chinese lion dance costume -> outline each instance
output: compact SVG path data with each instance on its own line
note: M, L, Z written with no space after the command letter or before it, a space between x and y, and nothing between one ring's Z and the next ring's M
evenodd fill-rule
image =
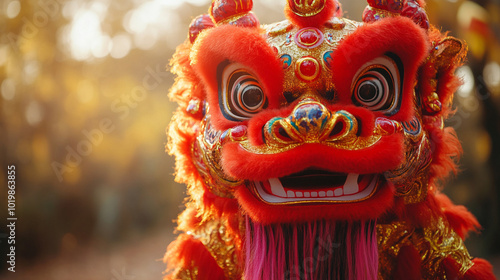
M169 95L180 105L170 124L168 151L176 156L176 179L188 185L186 207L178 220L179 237L168 246L165 258L169 268L165 279L323 280L328 279L370 280L375 279L495 279L488 261L470 257L463 241L468 232L479 227L477 220L462 206L454 205L440 190L439 185L450 172L454 172L461 147L452 128L444 126L444 120L452 113L451 102L453 94L460 82L453 72L461 65L467 49L464 43L441 32L430 25L421 0L369 0L361 23L344 18L340 4L334 0L288 0L285 9L286 21L261 26L253 12L251 0L213 0L208 14L195 18L190 26L188 40L178 48L171 62L172 70L178 77Z

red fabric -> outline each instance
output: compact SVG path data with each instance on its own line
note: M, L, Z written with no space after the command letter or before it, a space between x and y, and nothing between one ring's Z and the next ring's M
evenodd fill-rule
M421 258L418 252L414 247L410 246L405 246L400 249L399 254L397 257L396 264L394 270L393 279L418 280L422 280L421 269Z

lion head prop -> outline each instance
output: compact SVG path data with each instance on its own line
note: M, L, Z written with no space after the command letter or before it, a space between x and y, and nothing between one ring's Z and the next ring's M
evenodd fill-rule
M330 279L494 279L489 263L470 256L463 242L467 232L479 226L475 218L462 206L453 205L439 190L439 182L456 168L454 162L462 150L452 128L444 126L444 120L450 115L453 92L460 83L453 73L461 64L466 52L466 45L461 41L445 35L429 24L422 0L369 0L361 23L344 18L340 4L334 0L288 0L285 9L286 21L262 26L252 11L252 0L214 0L207 14L194 19L189 29L189 39L177 49L170 68L178 76L169 96L180 104L170 124L168 149L176 158L176 179L188 185L186 207L178 220L179 237L169 246L165 259L169 267L167 279L323 280Z

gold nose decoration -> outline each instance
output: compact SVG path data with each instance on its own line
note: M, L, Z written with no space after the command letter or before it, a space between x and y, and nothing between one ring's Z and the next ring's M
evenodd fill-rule
M356 118L348 112L344 111L330 112L322 103L310 98L306 98L297 104L293 111L288 117L282 118L274 118L267 122L264 128L264 137L266 144L272 145L275 144L315 143L326 142L335 142L349 140L356 137L358 126Z

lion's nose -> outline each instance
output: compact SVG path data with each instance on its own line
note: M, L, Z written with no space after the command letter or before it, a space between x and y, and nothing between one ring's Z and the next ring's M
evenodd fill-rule
M307 98L298 103L289 116L284 118L274 118L267 122L264 128L264 136L266 143L272 144L273 143L289 144L296 143L317 143L325 141L330 142L351 139L356 135L358 128L358 124L356 118L351 114L344 110L333 112L329 111L323 104L311 98Z

